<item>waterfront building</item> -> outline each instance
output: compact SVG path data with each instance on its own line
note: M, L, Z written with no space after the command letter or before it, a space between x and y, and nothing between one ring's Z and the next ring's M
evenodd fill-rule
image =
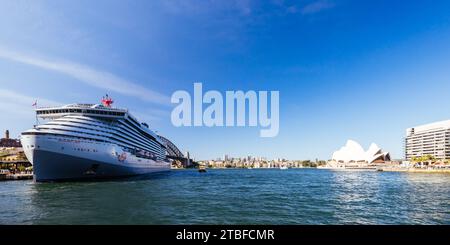
M4 138L1 138L0 141L0 147L21 147L21 144L19 140L17 139L11 139L10 137L9 130L6 130L5 133Z
M406 129L405 146L405 158L408 160L412 160L413 157L430 156L440 160L450 159L450 120L446 120L427 124L414 127Z
M364 164L383 163L390 160L390 156L389 152L383 152L381 148L380 148L374 143L372 143L366 152L361 145L355 141L351 140L348 140L345 146L341 148L333 153L331 162L340 163L359 163Z
M17 139L11 139L10 136L9 130L6 130L5 133L4 137L0 139L0 164L17 163L24 164L24 165L28 166L30 165L24 153L23 149L19 140Z
M28 162L27 158L26 157L22 148L10 147L12 148L1 148L0 151L0 163L23 162Z

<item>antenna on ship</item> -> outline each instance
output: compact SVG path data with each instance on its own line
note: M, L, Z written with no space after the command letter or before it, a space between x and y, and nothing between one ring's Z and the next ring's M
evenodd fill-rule
M37 108L37 100L35 100L35 101L32 105L33 108L34 106L35 110L35 115L36 125L39 125L39 122L36 110Z

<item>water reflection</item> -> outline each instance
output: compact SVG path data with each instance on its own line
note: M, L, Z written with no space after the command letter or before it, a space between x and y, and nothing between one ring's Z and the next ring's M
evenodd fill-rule
M339 223L364 224L437 224L448 223L450 220L450 204L449 200L450 190L450 175L438 175L402 173L384 172L383 173L373 172L337 171L333 175L334 187L332 192L334 197L335 206L338 211L335 216Z
M34 183L30 181L4 182L0 184L0 202L3 210L0 214L0 224L450 224L450 175L336 171L308 169L286 170L246 170L211 170L204 174L193 171L176 171L151 177L147 176L120 181L57 183Z
M39 224L53 223L70 224L132 224L149 223L148 221L155 220L147 214L157 213L157 209L163 208L155 201L158 197L153 190L164 190L163 181L170 176L167 174L159 174L157 175L136 177L125 179L111 181L91 182L46 183L37 183L33 185L31 199L31 205L35 208L35 212L41 216L34 219L34 223ZM155 210L155 212L150 212L147 210Z

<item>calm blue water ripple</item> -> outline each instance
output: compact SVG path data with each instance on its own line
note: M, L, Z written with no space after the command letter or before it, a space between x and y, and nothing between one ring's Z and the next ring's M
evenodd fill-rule
M0 214L0 224L450 224L450 174L432 174L381 172L364 172L336 171L312 169L269 170L261 169L226 170L209 170L204 175L192 170L179 170L147 177L122 181L63 183L35 183L31 181L0 182L0 203L2 207Z

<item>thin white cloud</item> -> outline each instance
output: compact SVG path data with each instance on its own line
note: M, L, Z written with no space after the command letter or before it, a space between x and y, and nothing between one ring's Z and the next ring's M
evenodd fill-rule
M329 9L335 6L334 4L328 1L324 0L319 0L314 2L313 2L304 6L301 10L300 12L305 15L308 14L312 14L317 13L324 10Z
M163 7L169 12L174 14L193 15L203 14L206 13L211 14L212 12L229 11L235 11L241 15L246 16L252 14L252 8L253 0L236 0L218 1L212 0L202 1L180 0L167 0L161 2Z
M135 97L145 101L164 105L168 105L170 101L169 97L160 93L146 88L111 73L94 69L90 67L67 61L56 61L45 58L36 57L0 48L0 58L25 64L30 65L44 69L54 71L68 75L88 85L129 96Z
M26 105L31 107L34 102L36 101L40 104L38 105L47 106L58 106L63 104L63 103L43 98L35 97L30 96L18 93L14 91L5 89L0 89L0 100L2 103L7 101L12 102L23 105Z
M24 119L29 118L34 118L35 114L33 103L37 101L37 107L61 106L65 103L38 97L34 97L27 95L22 94L15 91L4 89L0 89L0 114L4 115L8 115L9 118ZM148 122L152 125L159 121L164 117L168 117L169 113L168 111L161 109L150 108L144 112L132 110L132 114L141 120Z
M15 115L21 117L32 117L34 114L34 110L33 103L37 101L37 107L52 106L59 106L63 104L57 101L49 100L44 98L34 97L26 95L21 94L11 90L0 89L0 112L4 115Z

